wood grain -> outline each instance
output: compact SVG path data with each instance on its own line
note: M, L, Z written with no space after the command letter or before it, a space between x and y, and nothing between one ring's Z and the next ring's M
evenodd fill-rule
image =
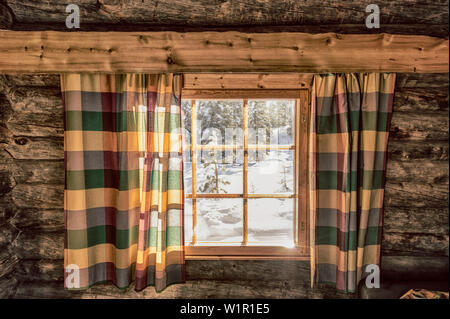
M307 88L311 86L313 74L309 73L263 74L241 73L188 73L184 75L184 89L257 89L292 89Z
M19 262L19 258L13 253L8 252L8 250L3 250L0 254L0 279L5 276L11 273Z
M448 0L436 1L384 0L377 1L382 13L381 29L368 29L364 23L367 16L365 9L370 1L315 0L301 1L279 0L243 0L239 1L227 0L202 1L188 0L142 0L136 1L85 0L77 2L82 14L81 31L140 31L177 30L183 32L191 31L236 29L245 32L274 32L288 30L300 32L342 32L365 33L394 32L400 34L435 34L448 35ZM28 1L6 0L14 19L11 29L20 30L50 30L71 31L63 24L67 16L65 10L68 1Z
M387 206L384 210L383 232L392 233L401 233L432 234L437 235L448 234L449 230L448 220L449 218L449 209L444 207L440 208L429 208L399 207Z
M445 256L449 256L449 247L448 243L449 239L448 235L423 234L403 233L393 233L383 232L383 244L381 248L382 254L391 255L397 255L401 253L409 255L424 256L430 255Z
M0 73L18 73L22 72L45 73L78 72L280 72L380 72L448 73L449 69L448 39L420 36L381 34L361 35L289 33L194 32L190 33L162 32L72 32L68 33L51 31L45 32L0 31L1 46L0 51Z
M318 299L329 298L346 299L355 298L355 294L340 292L329 286L319 286L314 289L310 289L307 283L302 280L262 280L257 281L253 280L189 280L183 284L172 285L166 288L162 293L156 293L153 287L149 287L140 292L136 292L132 283L128 288L121 290L110 284L100 284L84 291L71 291L62 289L63 285L63 281L57 282L33 281L20 283L14 296L16 298L72 298L95 299L171 299L175 298L192 299L226 299L230 298L241 299L257 299L273 297L291 299L307 298Z

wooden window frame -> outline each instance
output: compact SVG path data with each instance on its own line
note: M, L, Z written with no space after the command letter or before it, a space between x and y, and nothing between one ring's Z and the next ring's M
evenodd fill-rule
M191 116L194 117L196 113L196 100L219 99L238 99L243 100L243 121L244 141L243 146L216 146L220 149L244 149L243 182L243 194L196 194L196 164L193 165L192 174L193 185L191 194L187 194L186 198L192 199L193 215L193 245L185 244L185 256L187 260L218 260L227 259L236 260L243 259L247 260L256 259L309 260L309 222L307 189L308 183L308 168L307 163L308 133L309 89L183 89L182 100L192 100L191 105L192 109ZM245 171L248 166L248 153L244 150L255 149L261 146L248 145L247 124L247 103L249 99L286 99L295 100L294 125L294 141L293 146L280 145L270 149L294 150L294 195L272 194L247 194L247 175ZM247 202L248 198L294 198L294 247L245 245L247 241L248 230L247 209ZM196 198L243 198L243 209L244 214L243 223L243 243L239 245L218 246L208 245L196 245L195 229L196 225ZM192 153L192 162L196 161L196 153L199 149L210 149L215 147L197 145L195 121L191 117L191 143L188 148Z

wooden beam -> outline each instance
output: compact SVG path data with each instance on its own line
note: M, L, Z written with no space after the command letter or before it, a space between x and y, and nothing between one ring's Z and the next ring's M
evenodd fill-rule
M339 72L395 72L446 73L449 69L449 40L435 37L380 34L366 35L341 35L333 33L316 34L294 33L262 33L254 34L234 32L199 32L187 33L165 32L111 32L107 33L91 32L40 32L0 31L0 73L116 72L304 72L308 73Z
M217 73L213 74L203 73L187 73L184 77L184 89L204 90L205 89L224 89L228 90L233 89L290 89L307 88L311 86L313 74L311 73L296 73L274 74L233 73Z

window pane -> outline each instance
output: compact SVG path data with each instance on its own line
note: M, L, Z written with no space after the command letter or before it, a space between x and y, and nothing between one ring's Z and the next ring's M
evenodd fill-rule
M184 186L184 190L185 194L191 194L192 192L192 164L189 151L185 151L184 154L183 161L183 168Z
M197 239L198 242L242 242L243 238L243 227L242 223L243 209L243 199L197 199L197 225L196 229Z
M184 237L185 243L191 243L192 241L192 199L185 199L184 214Z
M273 144L278 145L293 144L294 121L294 116L295 100L248 100L248 130L249 128L248 138L249 144Z
M248 241L254 243L260 243L281 245L289 247L294 246L293 235L293 199L248 199Z
M197 100L197 114L198 144L205 145L243 145L243 104L242 100Z
M209 193L230 194L237 193L241 194L243 191L243 156L242 151L205 150L197 152L197 193Z
M253 194L292 194L294 190L293 187L294 151L271 151L260 150L256 151L249 151L248 180L248 193Z

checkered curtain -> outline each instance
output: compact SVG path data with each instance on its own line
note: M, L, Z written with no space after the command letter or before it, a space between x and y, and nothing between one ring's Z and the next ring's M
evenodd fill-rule
M65 205L65 278L72 273L74 268L79 270L79 281L69 286L65 279L65 288L87 288L97 283L111 282L120 288L127 288L134 280L136 291L153 284L158 292L173 283L184 282L183 215L183 171L181 137L180 99L182 79L180 75L167 74L159 75L131 74L61 74L62 97L65 108Z
M311 115L309 143L310 173L311 263L312 284L318 282L331 284L340 290L354 292L369 263L379 265L382 224L382 215L387 147L395 82L395 74L373 73L359 74L328 74L315 76L312 91Z

